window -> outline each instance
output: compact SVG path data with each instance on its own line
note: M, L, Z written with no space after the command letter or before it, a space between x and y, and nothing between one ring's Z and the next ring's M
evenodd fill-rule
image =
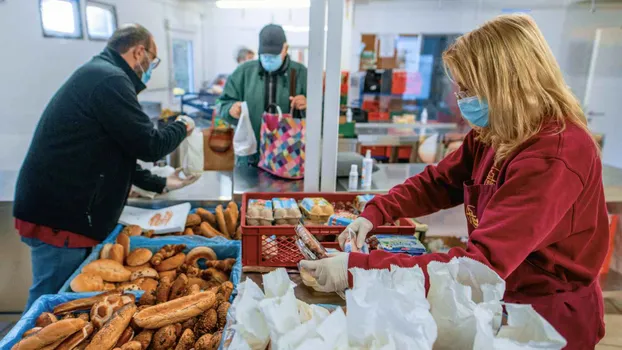
M43 33L45 37L76 38L83 38L80 11L79 0L40 0L40 10Z
M186 92L193 92L194 88L193 41L189 40L174 38L172 40L173 65L174 83L174 87L182 89Z
M87 29L88 35L91 40L108 40L110 37L117 28L116 7L112 5L90 1L86 5L86 13Z

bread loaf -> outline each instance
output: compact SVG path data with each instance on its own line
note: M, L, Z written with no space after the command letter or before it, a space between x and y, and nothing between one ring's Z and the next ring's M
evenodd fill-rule
M126 260L128 266L137 266L142 265L148 263L151 258L153 254L149 249L145 248L138 248L134 250L128 255L128 256Z
M105 243L100 252L99 258L102 259L109 259L110 257L110 251L113 245L112 243L107 243L106 245Z
M137 313L133 319L136 325L142 328L149 329L155 329L179 322L182 322L188 319L199 315L214 306L216 298L214 292L203 292L183 297L147 308Z
M114 244L111 248L109 254L109 259L116 261L120 264L123 265L125 260L125 251L123 246L119 244Z
M129 236L125 233L121 232L117 237L116 242L117 244L121 244L124 248L124 252L126 257L129 255L130 251L130 241Z
M150 262L136 266L127 266L129 265L124 266L125 268L131 272L132 272L144 269L145 268L150 268L151 266Z
M72 350L88 338L93 333L94 329L93 324L89 322L79 331L70 336L63 341L55 350Z
M82 310L90 310L94 304L104 299L109 296L115 295L120 296L122 292L114 291L109 291L111 292L102 293L92 297L77 299L58 305L52 310L55 315L59 315L71 312Z
M167 278L172 281L177 277L177 272L174 268L173 270L163 271L159 271L159 276L160 280Z
M99 329L112 317L114 313L121 308L125 304L121 296L114 295L105 298L93 305L90 314L92 322L95 328Z
M136 341L131 341L129 342L124 344L120 349L123 350L145 350L148 348L143 348L141 343Z
M104 282L101 276L95 274L89 273L79 273L70 283L70 288L75 292L85 292L102 291L104 288Z
M86 323L83 319L76 318L57 321L45 327L39 331L23 339L12 347L13 350L36 350L63 340L84 327Z
M184 253L179 253L167 259L162 261L159 265L155 266L155 268L158 272L161 271L165 271L172 270L176 269L184 263L186 256Z
M92 262L83 267L82 270L83 273L89 273L100 276L104 281L111 282L124 282L129 280L131 275L130 271L124 268L122 264L114 260L108 259L100 259Z
M132 315L136 312L136 305L132 303L124 306L117 310L110 319L93 337L90 344L86 348L86 350L108 350L113 348L129 324L132 319Z
M128 326L123 332L115 345L115 347L121 347L132 340L134 336L134 331L132 327Z
M155 269L148 267L143 269L135 271L131 273L130 280L132 281L136 280L140 278L151 278L156 279L160 278L158 273Z
M59 320L57 318L54 314L47 312L42 312L37 318L35 322L35 327L45 327L50 324L55 322Z
M129 225L124 228L122 232L126 234L130 237L136 236L140 236L142 233L142 229L140 226L136 225Z

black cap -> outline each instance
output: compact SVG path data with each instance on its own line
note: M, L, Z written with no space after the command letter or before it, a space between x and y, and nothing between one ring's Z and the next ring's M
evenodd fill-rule
M259 37L259 47L258 54L279 54L282 52L283 46L286 42L286 38L285 33L282 27L278 25L273 24L269 24L264 27L260 32Z

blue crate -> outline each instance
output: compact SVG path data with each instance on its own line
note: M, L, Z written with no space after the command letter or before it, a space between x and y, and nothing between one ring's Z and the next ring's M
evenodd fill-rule
M95 292L91 293L54 294L47 295L43 295L37 299L11 330L0 342L0 349L11 349L18 341L22 339L22 334L35 326L35 321L40 314L44 312L52 312L55 306L59 305L66 302L82 298L90 297L101 293L99 292ZM138 301L143 292L130 292L136 296Z
M133 237L130 241L130 249L133 250L137 248L146 248L155 253L163 246L167 244L185 244L188 248L183 252L187 253L192 249L196 247L205 246L212 248L217 255L219 259L232 258L236 258L236 262L230 274L230 280L234 286L234 290L232 294L232 299L237 293L237 284L241 281L242 271L242 262L241 241L220 240L214 243L205 241L208 239L191 236L168 236L156 239L151 239L143 237ZM92 252L64 284L58 292L62 294L67 293L75 294L70 287L70 283L81 271L84 266L93 261L98 259L104 244L100 244L93 248Z

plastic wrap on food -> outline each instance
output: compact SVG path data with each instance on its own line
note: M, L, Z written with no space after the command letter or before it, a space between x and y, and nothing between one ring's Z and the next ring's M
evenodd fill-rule
M348 212L354 214L358 213L353 203L354 202L348 201L345 202L341 201L336 201L338 202L333 202L332 204L336 213L340 211L343 211Z
M302 215L302 214L295 199L289 198L272 198L272 205L274 213L275 225L294 225L298 224Z
M369 247L367 243L364 243L362 247L358 247L356 241L356 234L352 229L348 228L346 229L348 233L345 240L344 245L344 252L348 253L355 252L359 252L367 254L369 254Z
M321 222L326 223L329 217L334 214L334 209L332 205L327 201L323 198L305 198L300 202L300 206L306 218L314 222Z
M254 199L249 199L246 212L246 219L247 225L252 226L271 226L274 219L273 216L273 212L272 201L268 200Z
M354 202L354 206L359 212L363 212L364 209L367 203L372 200L375 196L376 195L369 194L365 194L363 195L357 195L355 198Z
M413 236L395 235L374 235L375 238L371 237L367 240L371 248L377 247L374 249L382 250L393 253L405 253L411 255L421 255L426 253L426 249L417 238Z
M328 255L325 249L317 239L302 225L299 224L295 226L295 230L296 234L308 249L319 259L326 258Z
M358 215L345 211L337 211L337 212L329 217L328 224L330 226L347 226L351 223L357 218L358 218Z

